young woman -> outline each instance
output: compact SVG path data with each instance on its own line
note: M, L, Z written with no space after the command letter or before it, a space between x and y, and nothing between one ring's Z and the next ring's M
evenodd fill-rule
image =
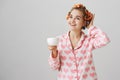
M56 46L48 46L49 50L51 50L52 54L51 52L49 59L49 63L52 69L57 70L59 71L57 80L97 80L97 75L95 69L95 67L93 61L92 50L99 48L106 45L109 41L109 40L105 33L99 29L95 26L93 24L94 17L95 15L88 11L84 5L80 4L75 4L70 11L67 16L67 21L70 28L69 32L66 33L60 36L59 37L59 44ZM82 30L82 29L86 29L88 30L88 34L85 34Z

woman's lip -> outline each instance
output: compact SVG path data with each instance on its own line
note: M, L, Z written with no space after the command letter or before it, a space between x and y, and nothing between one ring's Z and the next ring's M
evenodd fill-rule
M70 25L73 26L77 26L75 25Z
M76 24L69 24L72 26L76 26Z
M69 25L73 28L77 27L74 25L73 25Z
M73 24L69 23L70 26L75 27L76 25L77 24Z

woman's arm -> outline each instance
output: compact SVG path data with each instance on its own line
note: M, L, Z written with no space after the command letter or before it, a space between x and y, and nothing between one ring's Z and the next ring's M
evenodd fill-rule
M88 30L88 34L90 37L90 42L92 45L93 49L99 48L106 45L106 44L110 42L110 41L105 32L104 32L100 29L94 26L91 26Z
M94 49L99 48L106 45L106 44L110 42L110 41L105 32L104 32L100 29L94 26L93 23L95 15L96 14L92 14L92 16L93 16L91 21L89 25L87 26L88 32L88 36L90 36L90 42L92 45L93 50Z
M57 56L55 57L54 58L53 53L51 53L49 58L48 61L51 68L51 69L56 70L58 70L60 66L60 64L59 55L57 51Z
M60 66L59 53L58 49L57 51L57 46L48 46L48 48L51 52L50 56L48 60L49 64L51 68L51 69L56 70L58 70Z

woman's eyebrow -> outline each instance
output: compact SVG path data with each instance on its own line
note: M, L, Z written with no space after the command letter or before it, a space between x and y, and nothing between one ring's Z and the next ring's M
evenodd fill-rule
M78 15L74 17L78 17L82 18L82 16ZM71 13L70 16L73 16Z
M82 16L75 16L78 17L82 18Z

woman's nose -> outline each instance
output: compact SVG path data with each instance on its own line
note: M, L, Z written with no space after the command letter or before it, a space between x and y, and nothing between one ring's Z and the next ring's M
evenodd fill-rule
M75 23L75 18L72 18L71 21L71 23Z

